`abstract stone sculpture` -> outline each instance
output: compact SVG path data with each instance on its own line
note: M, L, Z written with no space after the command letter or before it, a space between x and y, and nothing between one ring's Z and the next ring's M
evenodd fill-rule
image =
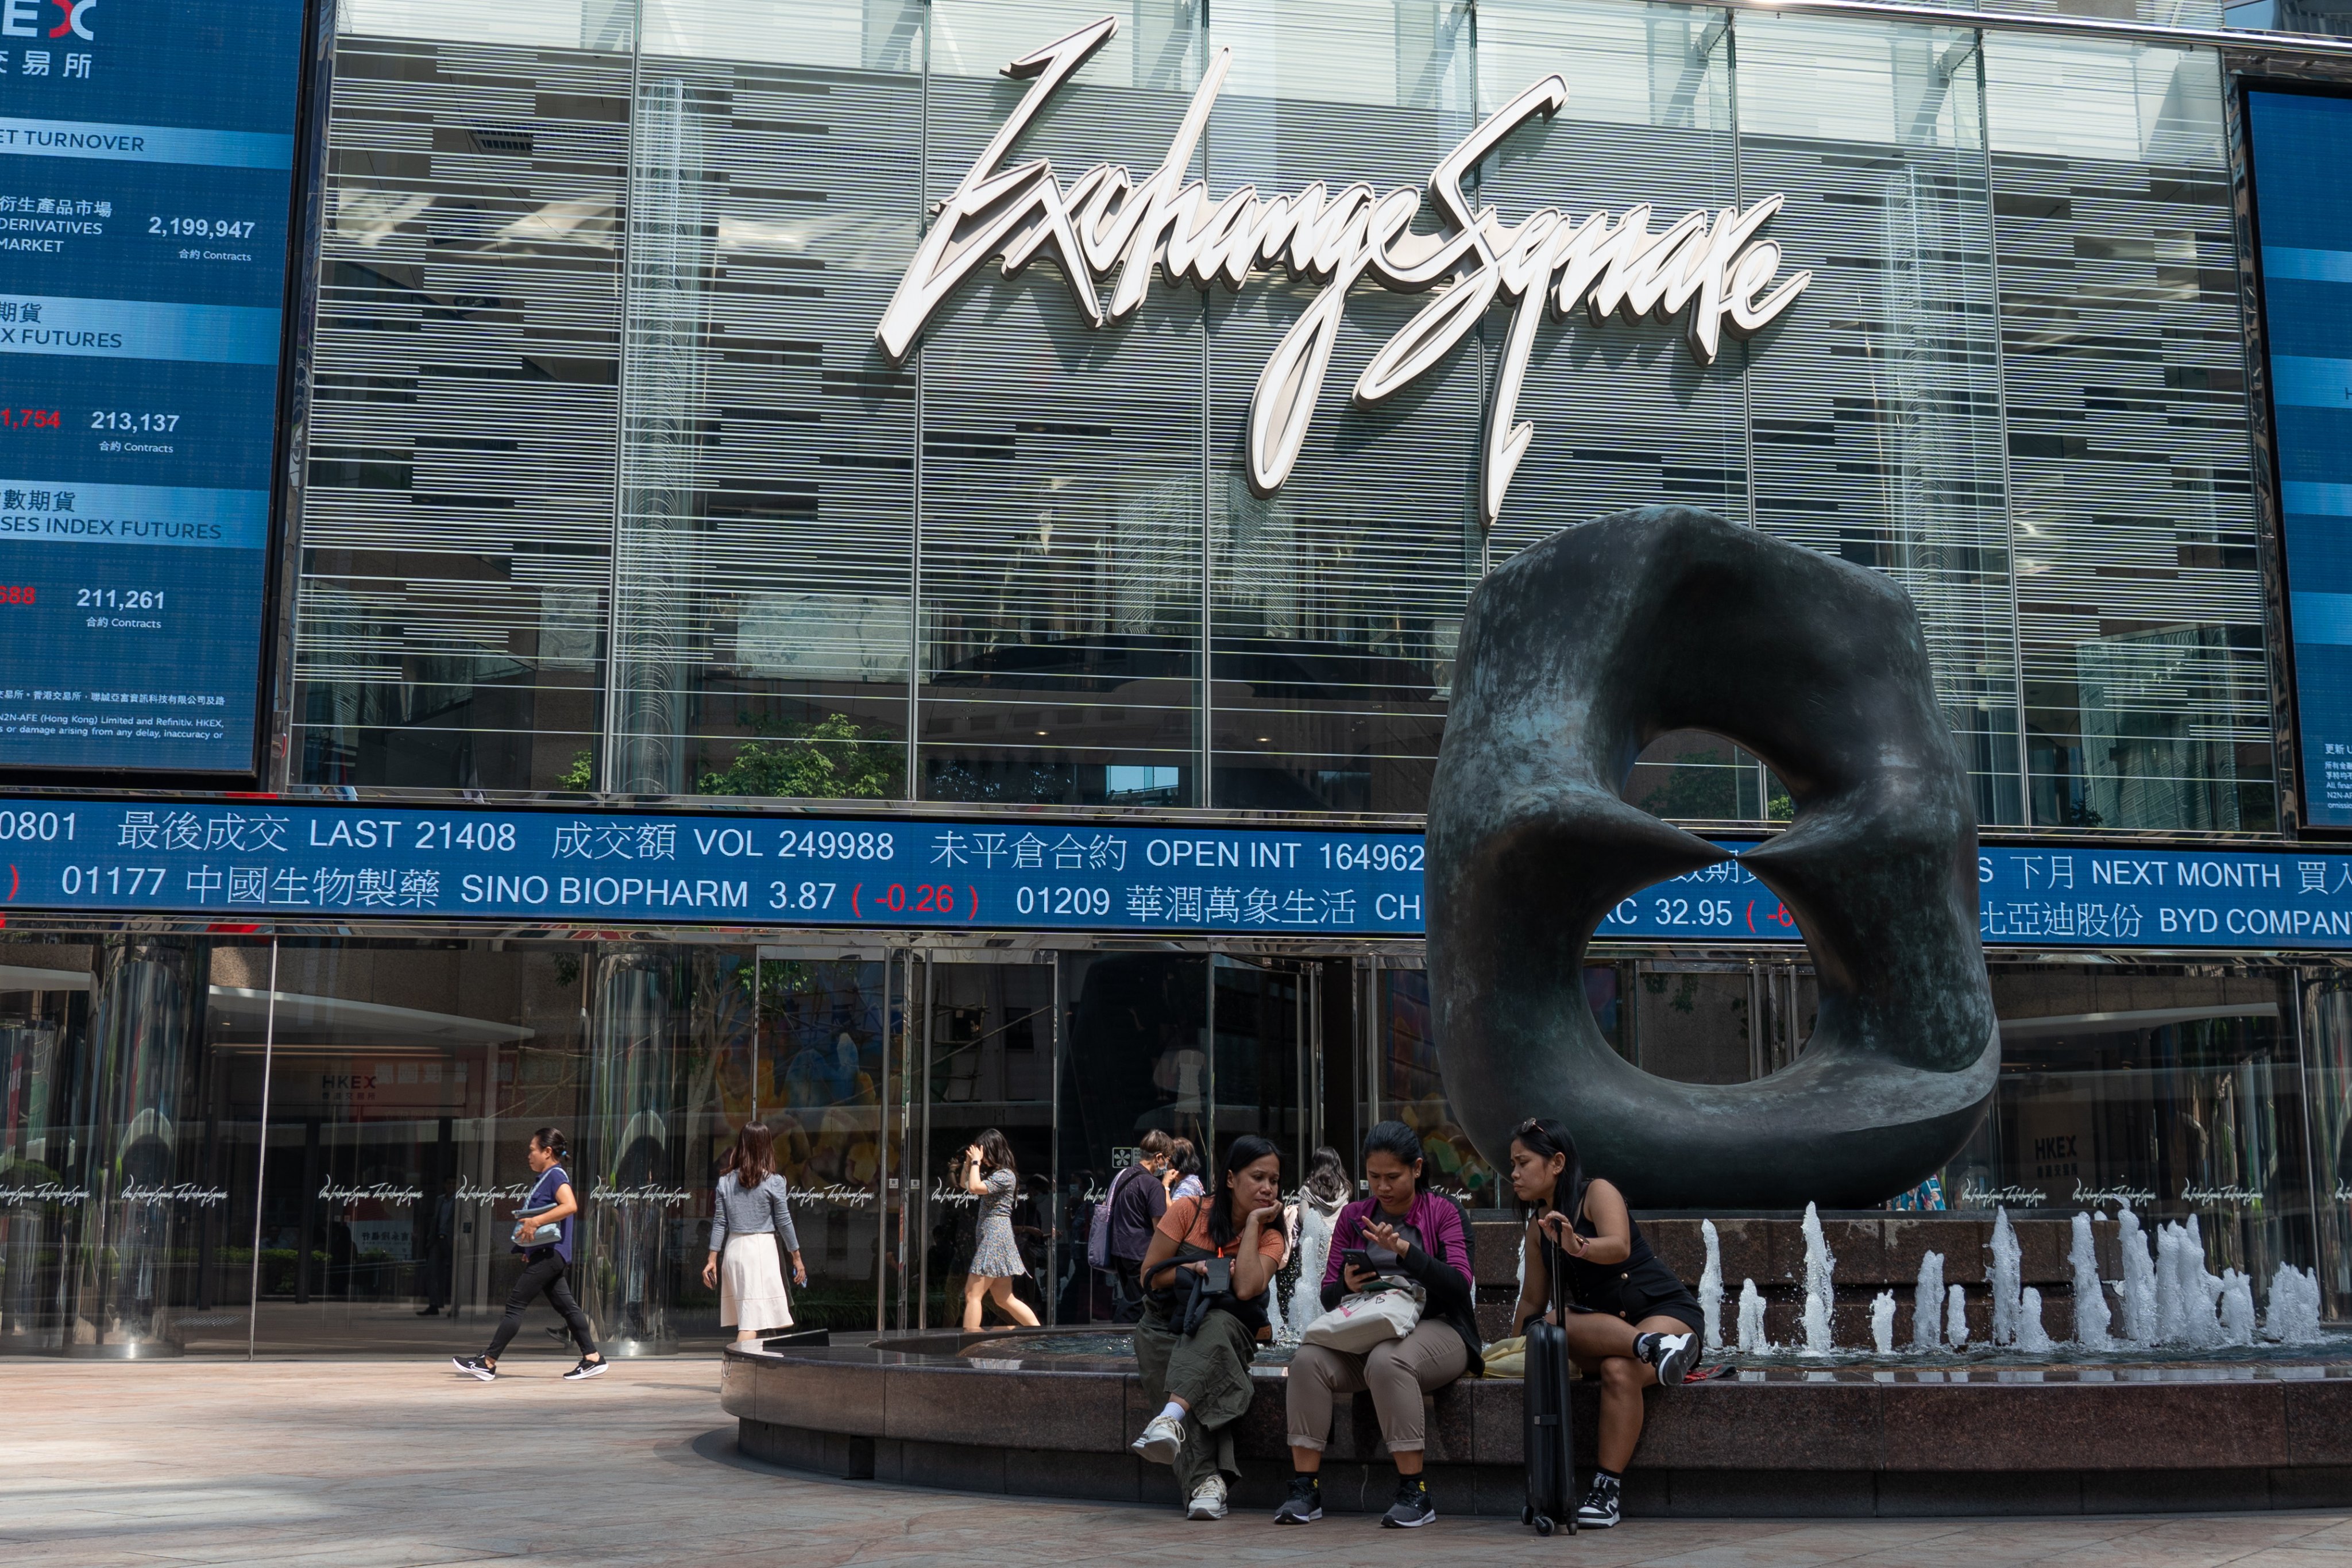
M1962 764L1934 693L1927 651L1908 596L1889 578L1696 511L1663 506L1615 514L1548 538L1491 574L1476 593L1464 625L1428 827L1428 956L1444 1089L1475 1144L1499 1167L1519 1118L1558 1115L1576 1135L1587 1171L1611 1178L1642 1208L1872 1205L1915 1184L1963 1146L1983 1116L1999 1068L1999 1036L1978 933L1976 830ZM1681 1084L1642 1072L1608 1046L1588 1007L1580 973L1586 947L1606 912L1630 892L1727 858L1727 853L1625 803L1619 795L1645 743L1678 728L1726 736L1764 759L1794 796L1794 826L1738 858L1795 915L1819 980L1818 1026L1799 1060L1765 1079L1733 1086Z

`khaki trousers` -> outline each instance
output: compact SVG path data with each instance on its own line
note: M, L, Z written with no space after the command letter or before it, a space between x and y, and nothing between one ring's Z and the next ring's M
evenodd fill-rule
M1424 1449L1426 1421L1423 1396L1458 1379L1467 1368L1468 1352L1460 1333L1444 1322L1424 1319L1408 1337L1383 1342L1360 1356L1315 1345L1301 1345L1291 1362L1286 1381L1288 1443L1292 1447L1324 1450L1331 1428L1336 1395L1370 1390L1387 1448L1392 1453Z

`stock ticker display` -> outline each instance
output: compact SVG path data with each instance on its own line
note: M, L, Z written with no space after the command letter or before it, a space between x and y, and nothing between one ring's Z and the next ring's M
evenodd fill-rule
M2306 823L2320 827L2352 827L2352 193L2344 177L2343 153L2352 142L2352 99L2253 89L2247 93L2248 122L2289 602L2300 755L2305 777Z
M299 0L216 0L203 5L61 0L0 1L0 766L242 773L253 766L304 13Z
M575 926L702 924L894 930L1013 929L1311 936L1420 936L1427 913L1420 834L947 819L759 817L747 815L456 811L254 800L226 804L0 800L0 912L170 913L235 922L480 918ZM2050 948L2352 950L2352 856L2294 850L2245 852L1987 846L1977 858L1979 930L1990 945ZM1790 911L1736 858L1752 841L1721 837L1732 858L1626 896L1601 921L1599 938L1714 943L1802 942Z

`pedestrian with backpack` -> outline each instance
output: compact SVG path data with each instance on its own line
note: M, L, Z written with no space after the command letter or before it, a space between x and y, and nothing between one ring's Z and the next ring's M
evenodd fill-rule
M1113 1275L1113 1322L1133 1323L1141 1317L1144 1298L1138 1273L1155 1227L1166 1211L1168 1197L1162 1174L1169 1163L1173 1141L1167 1132L1154 1129L1142 1135L1134 1163L1117 1173L1090 1223L1088 1241L1089 1264Z
M1333 1231L1321 1289L1324 1315L1307 1326L1286 1381L1288 1432L1294 1471L1289 1494L1274 1517L1278 1524L1302 1525L1322 1517L1319 1473L1338 1395L1369 1390L1399 1480L1396 1499L1381 1521L1387 1528L1418 1528L1436 1517L1424 1480L1426 1396L1483 1366L1467 1226L1456 1201L1423 1185L1424 1154L1417 1134L1401 1121L1376 1124L1365 1140L1364 1170L1371 1195L1342 1206Z

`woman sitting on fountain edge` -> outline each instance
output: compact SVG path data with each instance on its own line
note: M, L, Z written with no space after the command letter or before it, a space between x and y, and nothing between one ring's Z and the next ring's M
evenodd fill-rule
M1520 1332L1533 1318L1549 1318L1555 1263L1563 1274L1569 1308L1564 1328L1570 1357L1586 1373L1598 1373L1602 1384L1596 1473L1577 1515L1580 1528L1609 1528L1619 1521L1621 1483L1638 1441L1643 1418L1643 1389L1653 1384L1679 1384L1696 1360L1703 1317L1696 1299L1649 1248L1618 1189L1607 1180L1585 1177L1572 1136L1557 1120L1531 1118L1517 1126L1510 1148L1510 1177L1517 1200L1531 1210L1523 1252L1523 1284L1513 1319Z
M1171 1465L1192 1520L1225 1518L1230 1479L1238 1479L1232 1428L1250 1406L1254 1393L1249 1373L1259 1336L1268 1331L1267 1294L1288 1250L1281 1218L1280 1153L1269 1140L1247 1133L1234 1140L1216 1186L1203 1195L1171 1199L1139 1269L1147 1302L1133 1336L1146 1400L1164 1402L1130 1447L1147 1460ZM1231 1282L1186 1332L1188 1296L1175 1288L1185 1270L1205 1285L1215 1259L1224 1260Z

